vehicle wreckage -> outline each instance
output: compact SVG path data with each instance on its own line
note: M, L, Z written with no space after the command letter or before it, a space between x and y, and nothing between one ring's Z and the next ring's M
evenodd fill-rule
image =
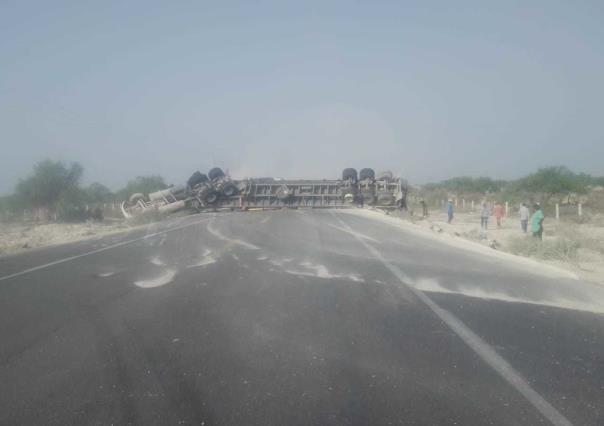
M207 175L197 171L189 179L186 186L173 186L147 195L140 193L133 194L121 206L122 214L127 218L152 212L169 213L184 210L195 212L232 210L299 208L338 208L372 206L385 209L406 209L407 186L404 180L394 177L391 172L375 173L373 169L365 168L358 172L353 168L343 169L341 180L295 180L264 178L233 180L219 168L212 168Z

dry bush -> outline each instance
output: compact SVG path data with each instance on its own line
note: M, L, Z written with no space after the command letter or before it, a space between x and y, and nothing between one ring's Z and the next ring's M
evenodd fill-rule
M554 237L556 238L541 241L540 239L524 236L520 236L511 239L509 243L509 250L514 254L548 260L560 260L568 262L574 262L577 258L577 254L578 250L581 246L581 242L576 239L572 239L565 237Z
M556 226L556 235L564 239L577 242L581 248L595 251L604 255L604 240L599 236L597 232L594 232L594 228L580 229L585 228L562 223Z

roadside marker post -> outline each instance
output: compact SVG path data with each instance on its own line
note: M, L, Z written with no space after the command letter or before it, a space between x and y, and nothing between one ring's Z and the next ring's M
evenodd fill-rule
M560 217L559 212L559 203L556 203L555 206L555 217L558 222Z

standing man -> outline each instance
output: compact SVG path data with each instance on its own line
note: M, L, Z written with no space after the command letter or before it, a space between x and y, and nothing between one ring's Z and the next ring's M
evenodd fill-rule
M454 210L453 208L453 204L452 200L449 200L447 206L448 223L450 224L452 222L454 214L453 215Z
M542 240L543 228L544 215L539 204L535 204L534 209L535 207L535 212L531 219L531 227L533 236Z
M493 209L493 213L496 219L498 229L499 228L501 227L501 220L504 215L504 212L503 205L498 202L496 202Z
M422 215L424 218L428 217L428 210L427 205L424 199L421 199L420 203L422 207Z
M519 215L521 224L521 228L524 233L527 233L527 227L530 213L528 208L526 205L526 203L522 203L519 210Z
M481 221L481 228L486 230L488 226L488 219L490 215L490 212L487 205L486 201L483 201L481 207L480 215Z

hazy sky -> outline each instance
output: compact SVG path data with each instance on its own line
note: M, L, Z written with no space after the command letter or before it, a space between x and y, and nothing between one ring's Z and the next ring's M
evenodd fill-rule
M604 1L500 1L284 2L118 1L0 1L0 193L10 192L17 180L42 158L80 161L86 169L86 182L99 181L115 189L136 175L159 173L172 183L183 183L193 171L216 165L229 169L234 176L337 177L344 167L391 169L418 183L463 174L512 178L545 165L564 164L576 170L604 176Z

